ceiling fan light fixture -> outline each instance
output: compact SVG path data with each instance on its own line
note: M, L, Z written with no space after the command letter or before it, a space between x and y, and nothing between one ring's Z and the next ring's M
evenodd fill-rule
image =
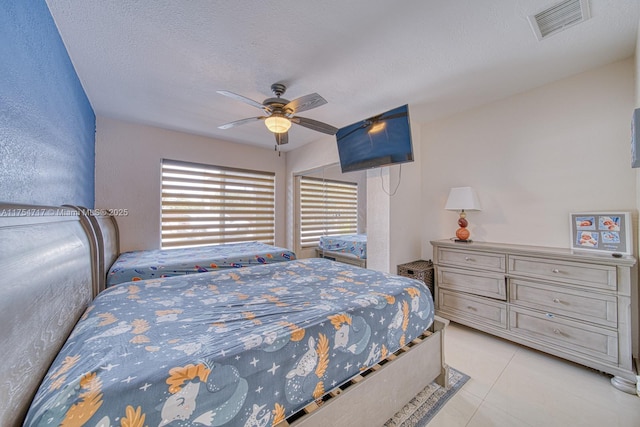
M290 120L285 117L272 115L272 116L266 118L265 123L266 127L273 133L284 133L288 131L292 124Z
M240 101L262 110L265 116L252 117L234 121L218 126L221 129L228 129L233 127L260 120L264 121L269 131L275 134L278 146L288 142L288 131L291 127L293 123L312 130L330 135L335 135L339 129L325 123L311 119L297 116L297 113L309 110L318 107L328 102L317 93L313 93L299 97L291 101L281 98L286 89L285 85L276 83L271 88L276 97L266 99L261 103L229 91L216 91L220 94Z

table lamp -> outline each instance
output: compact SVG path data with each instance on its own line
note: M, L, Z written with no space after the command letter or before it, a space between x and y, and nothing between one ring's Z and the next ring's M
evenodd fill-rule
M460 211L458 222L459 227L456 232L456 237L455 241L460 242L471 242L469 229L467 229L468 223L465 211L472 210L482 210L476 192L470 187L456 187L451 189L444 209L449 210Z

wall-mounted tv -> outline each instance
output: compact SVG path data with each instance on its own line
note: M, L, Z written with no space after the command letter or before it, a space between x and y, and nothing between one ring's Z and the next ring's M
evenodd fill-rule
M336 137L342 172L350 172L414 161L413 154L408 106L407 104L342 128L338 130Z

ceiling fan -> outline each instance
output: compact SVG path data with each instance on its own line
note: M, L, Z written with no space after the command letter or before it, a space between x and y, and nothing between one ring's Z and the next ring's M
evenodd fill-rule
M312 119L296 116L297 113L309 110L318 107L327 103L325 99L316 93L309 94L290 101L281 97L286 92L286 88L285 84L275 83L271 85L271 89L275 97L267 98L261 103L229 91L219 90L217 93L249 104L263 110L265 115L256 117L247 118L235 121L218 126L221 129L226 129L258 120L264 120L267 128L274 133L277 146L288 143L288 131L292 123L305 127L309 129L331 135L335 135L339 129L325 123Z

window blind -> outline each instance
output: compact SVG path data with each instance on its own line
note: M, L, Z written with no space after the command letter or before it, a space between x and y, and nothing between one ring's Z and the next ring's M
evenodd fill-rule
M275 173L254 171L184 162L164 159L162 163L162 200L161 241L162 248L190 247L203 245L257 241L273 245L275 241Z
M325 235L332 235L353 234L357 233L358 219L358 188L357 183L344 182L310 177L300 176L299 186L300 190L300 247L308 247L317 246L320 236Z

